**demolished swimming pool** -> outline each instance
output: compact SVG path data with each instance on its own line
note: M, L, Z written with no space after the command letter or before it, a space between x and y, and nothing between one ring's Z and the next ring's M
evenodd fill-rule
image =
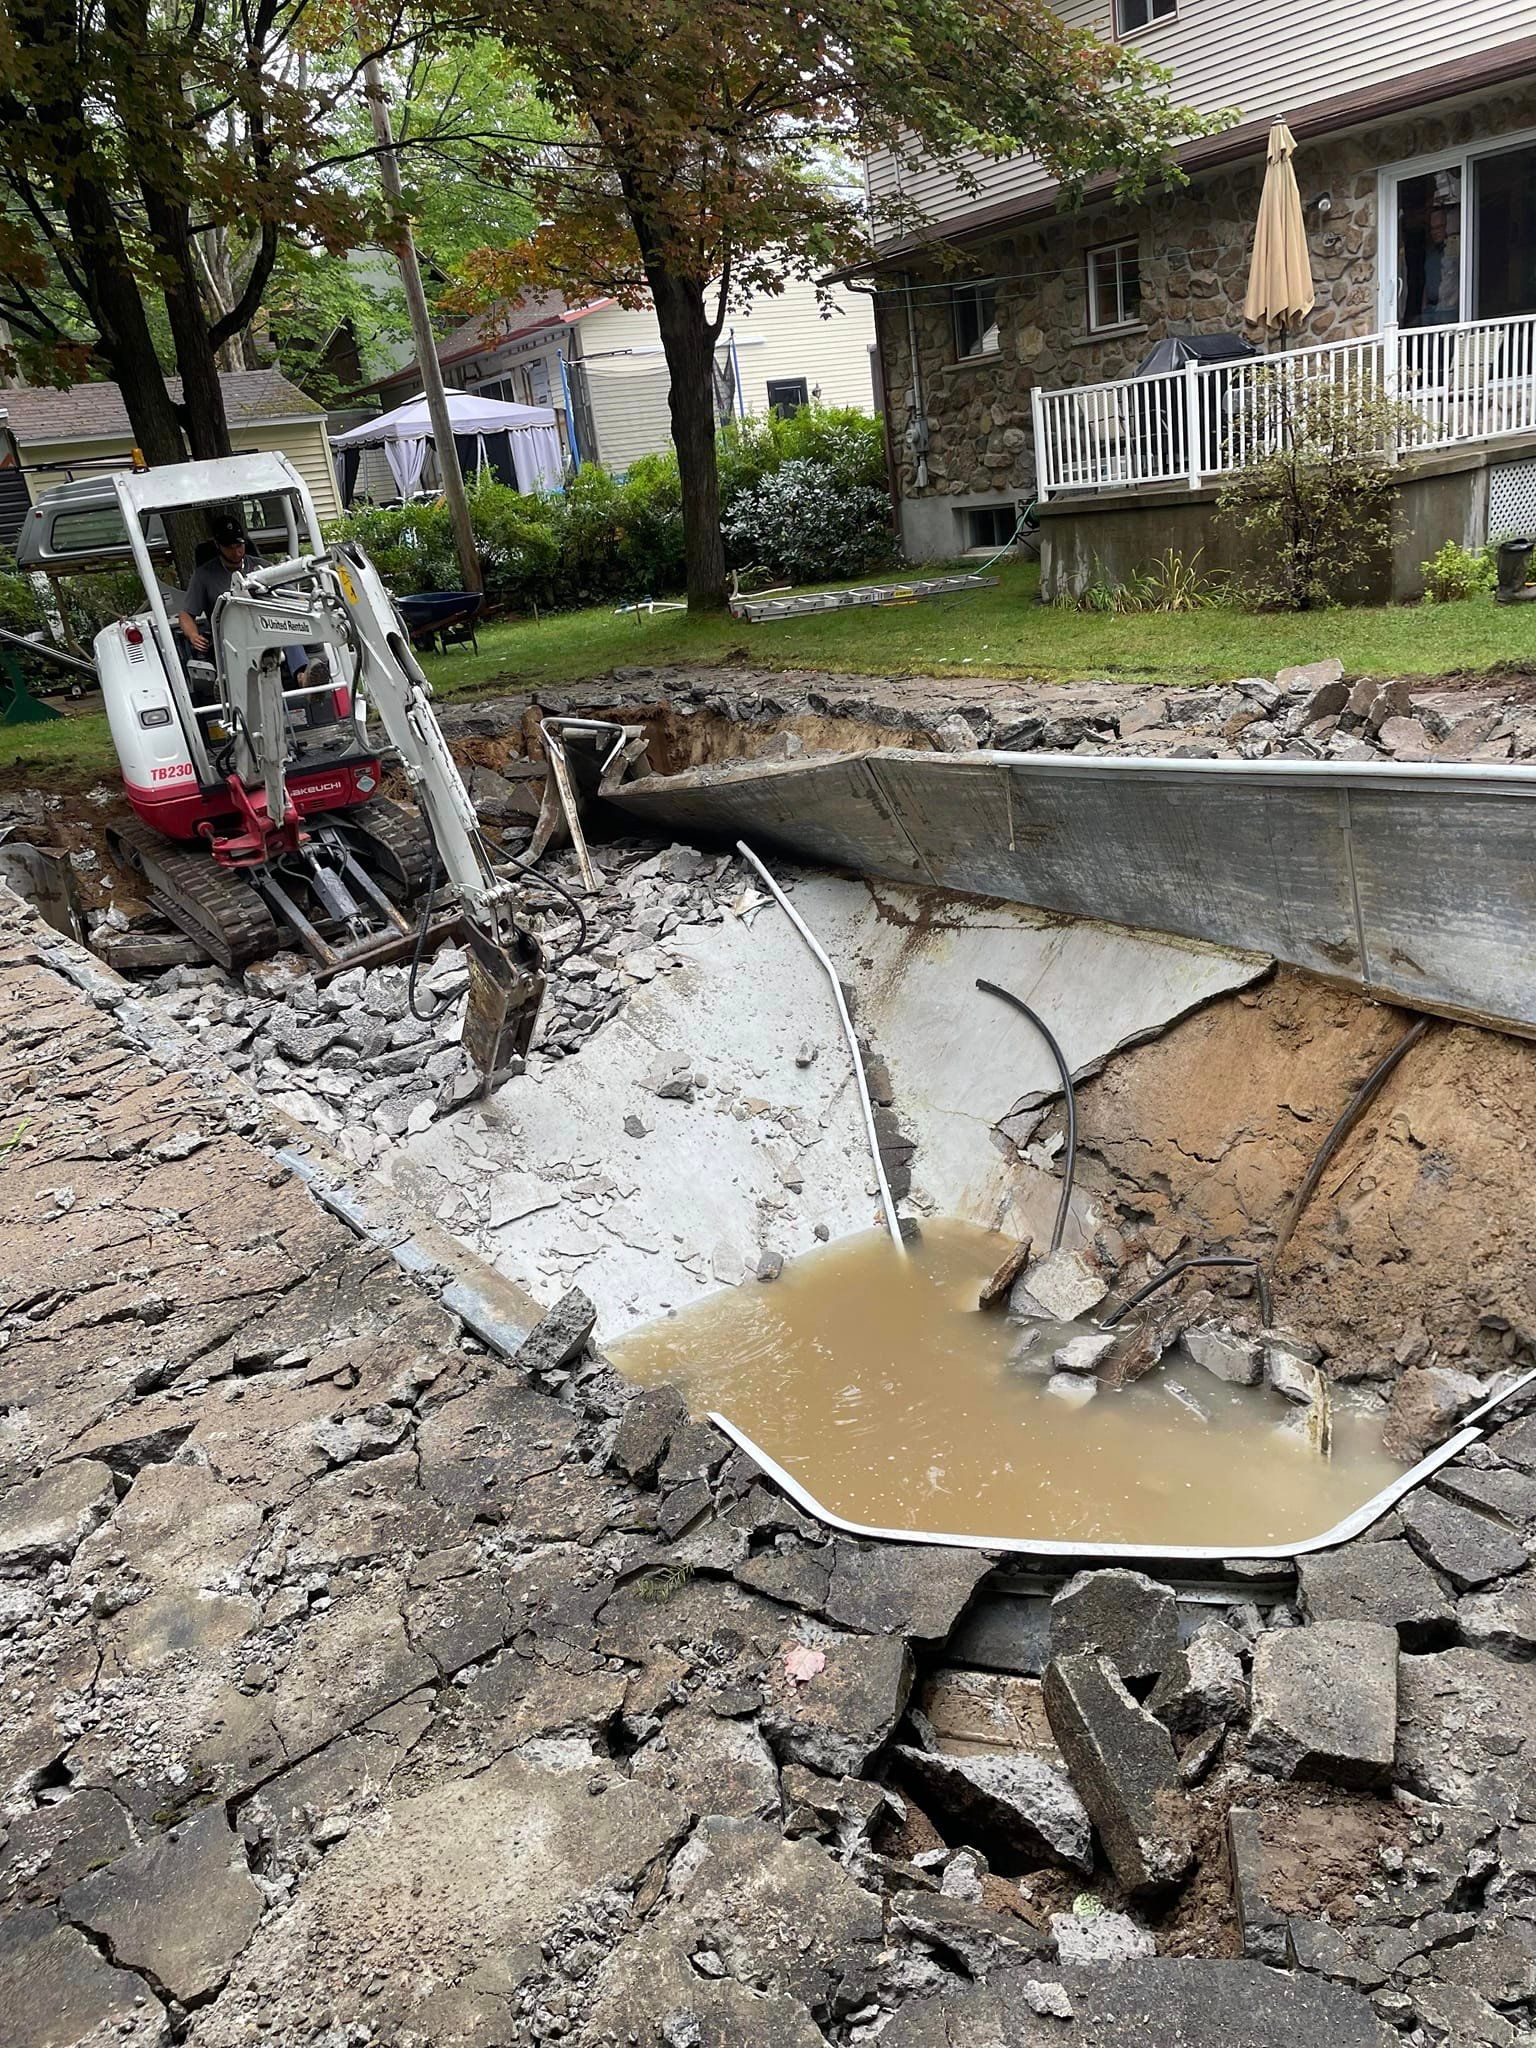
M1535 1210L1524 1194L1536 1057L1518 842L1536 773L861 748L691 768L666 758L686 714L573 701L564 793L538 791L538 723L518 724L479 765L534 797L500 822L513 849L546 814L545 864L578 900L539 919L558 968L527 1070L480 1099L456 1047L467 973L459 954L320 980L290 956L235 978L187 964L126 987L60 942L13 936L12 1050L33 1097L52 1059L160 1071L149 1154L81 1139L93 1098L65 1090L8 1157L7 1404L17 1488L0 1528L11 1627L33 1700L6 1754L13 1834L0 1877L65 1940L95 2000L206 2044L296 2024L300 1986L318 1976L339 2040L807 2041L1144 2040L1148 2013L1191 2040L1518 2038L1536 1995L1522 1940L1530 1658ZM231 1145L278 1179L274 1227L302 1234L315 1197L355 1235L366 1287L331 1280L339 1236L254 1314L184 1300L189 1230L231 1276L263 1246L230 1248L202 1165ZM471 1871L433 1873L467 1782L548 1824L551 1860L482 1907L456 1947ZM202 1872L236 1862L211 1961L176 1977L124 1916L167 1867ZM382 1962L370 1994L322 1960L411 1919L409 1871L438 1901L421 1981ZM130 1815L101 1867L49 1892L37 1847L100 1791ZM82 1687L59 1637L70 1614L107 1658ZM623 725L677 773L603 766ZM64 1327L77 1330L89 1386L45 1360ZM26 1275L44 1244L71 1247L55 1286ZM492 1982L483 1945L534 1944ZM143 1180L164 1223L124 1231ZM591 1780L588 1847L564 1805ZM105 1258L124 1312L94 1316Z

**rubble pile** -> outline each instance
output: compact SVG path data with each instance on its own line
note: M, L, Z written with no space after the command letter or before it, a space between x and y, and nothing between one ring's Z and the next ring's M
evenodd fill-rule
M346 1231L248 1135L253 1113L184 1049L151 1057L130 1037L133 1005L80 994L68 953L8 903L0 912L4 1175L0 1177L0 1632L0 1995L13 2048L311 2041L328 2048L563 2042L622 2048L948 2048L965 2041L1126 2048L1155 2039L1259 2048L1529 2044L1536 2017L1536 1414L1512 1416L1347 1549L1182 1590L1128 1569L1093 1570L1043 1590L997 1576L983 1551L858 1542L813 1523L668 1389L636 1392L589 1350L590 1304L569 1295L505 1357L485 1352L428 1286Z
M407 965L349 969L318 985L311 962L291 952L232 976L213 966L175 965L139 985L152 1004L289 1118L332 1142L352 1163L364 1166L473 1098L478 1082L459 1043L470 973L462 948L448 943L422 961L413 990ZM620 1010L628 993L678 965L674 934L761 902L741 863L729 855L707 856L691 848L621 840L602 847L600 891L578 896L588 929L578 952L576 918L562 901L536 919L553 967L532 1055L534 1067L566 1057ZM570 890L580 887L570 859L551 858L550 869Z
M540 713L640 715L650 706L666 727L666 742L652 757L679 766L741 754L788 757L832 745L905 744L959 752L982 749L1208 758L1434 762L1523 760L1536 757L1536 701L1528 685L1349 676L1332 657L1262 676L1189 689L1102 682L1046 683L976 677L870 678L815 672L630 667L580 691L540 693ZM525 699L505 699L479 705L444 707L443 724L452 739L514 737L520 751L537 729ZM728 727L706 757L693 754L689 725Z

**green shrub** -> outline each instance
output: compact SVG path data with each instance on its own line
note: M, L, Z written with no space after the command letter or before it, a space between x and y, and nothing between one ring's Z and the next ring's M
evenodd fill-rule
M1271 450L1234 475L1219 493L1219 512L1245 535L1253 565L1241 579L1246 602L1258 609L1305 611L1367 598L1387 559L1397 521L1399 476L1390 456L1422 424L1414 412L1372 385L1314 381L1297 383L1283 358L1253 381L1246 403L1252 414L1251 445L1263 447L1278 419L1282 429Z
M683 588L685 575L680 479L674 450L639 457L620 479L596 464L583 464L559 493L523 495L498 483L488 470L473 478L468 493L487 599L498 610L569 608L663 595ZM771 416L730 423L717 439L727 565L742 569L759 563L777 575L810 582L863 573L892 559L882 426L856 410L808 406L787 419ZM461 580L446 506L434 502L386 509L360 505L329 529L328 538L357 540L397 596L457 587Z
M782 463L750 489L738 493L721 520L729 563L741 568L757 565L792 582L807 582L862 575L891 561L895 543L889 524L889 499L884 489L866 484L850 485L827 462L795 457Z
M1497 566L1494 549L1468 550L1453 540L1447 540L1433 556L1421 564L1427 602L1436 603L1453 602L1486 592L1494 588L1497 581Z
M23 634L34 632L44 625L43 610L35 591L25 575L13 572L0 573L0 626L10 631Z

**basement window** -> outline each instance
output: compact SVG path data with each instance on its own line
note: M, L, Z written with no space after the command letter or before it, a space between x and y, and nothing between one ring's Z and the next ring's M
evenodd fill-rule
M965 551L998 549L1008 544L1018 523L1017 506L1009 504L966 508L958 514Z
M999 352L1000 336L997 314L997 288L994 280L952 286L951 304L956 356L961 361L975 359Z
M1138 243L1133 239L1090 249L1087 253L1088 330L1099 332L1140 322L1142 306Z

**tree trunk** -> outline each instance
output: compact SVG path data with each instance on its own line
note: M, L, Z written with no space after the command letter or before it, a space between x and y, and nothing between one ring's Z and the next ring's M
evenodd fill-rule
M118 384L137 444L150 464L183 461L185 453L180 426L161 371L142 296L122 236L107 172L97 161L93 131L85 111L94 83L82 73L71 14L51 0L35 0L12 10L21 39L38 51L40 83L32 105L40 129L51 137L60 170L55 194L68 228L73 261L71 273L98 334L98 352Z
M163 292L182 389L181 413L193 459L227 458L232 452L217 359L201 297L187 207L141 181L150 233L168 269Z
M695 280L677 277L660 264L648 264L648 276L670 379L669 406L680 477L689 612L718 611L726 604L726 568L721 530L713 371L716 332L705 311L704 287Z

